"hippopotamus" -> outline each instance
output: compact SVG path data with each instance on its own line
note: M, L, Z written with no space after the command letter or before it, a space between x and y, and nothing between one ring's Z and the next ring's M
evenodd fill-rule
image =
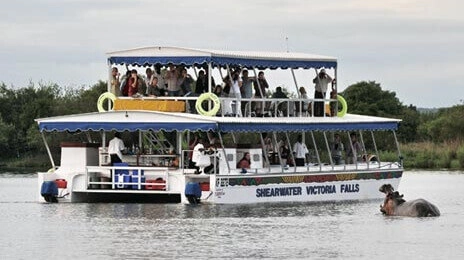
M399 216L422 217L433 217L440 216L440 212L438 208L433 204L423 199L419 199L408 201L404 200L402 194L400 195L398 191L394 191L394 188L389 184L383 184L379 189L379 191L386 194L385 200L383 205L380 205L380 211L384 214L390 216Z

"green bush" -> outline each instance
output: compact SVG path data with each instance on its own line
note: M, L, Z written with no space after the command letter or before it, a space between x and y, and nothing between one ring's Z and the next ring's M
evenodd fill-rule
M464 168L464 145L460 145L457 150L456 154L456 158L458 161L461 169Z

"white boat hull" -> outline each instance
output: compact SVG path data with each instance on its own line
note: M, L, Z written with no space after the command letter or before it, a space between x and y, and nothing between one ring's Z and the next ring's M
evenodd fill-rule
M402 170L390 171L363 173L333 173L302 175L294 175L266 177L262 176L246 177L224 177L214 176L216 186L211 195L207 193L203 195L209 196L206 201L213 203L226 204L252 203L273 202L312 202L335 201L381 199L383 194L378 190L381 185L389 183L397 190L402 174ZM270 178L275 181L281 179L282 183L264 183ZM231 181L235 185L230 185Z

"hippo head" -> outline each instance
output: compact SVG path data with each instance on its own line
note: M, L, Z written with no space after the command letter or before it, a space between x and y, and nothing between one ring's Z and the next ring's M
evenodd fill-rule
M401 194L397 191L393 191L393 187L389 184L384 184L379 190L382 192L386 194L383 205L380 205L380 210L383 214L388 215L393 215L396 213L394 213L397 207L405 202L403 198L404 195Z
M380 192L387 194L392 193L394 190L393 186L390 184L383 184L379 189Z

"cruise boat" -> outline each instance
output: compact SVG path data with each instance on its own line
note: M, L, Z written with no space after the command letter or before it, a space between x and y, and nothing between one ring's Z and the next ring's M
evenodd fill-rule
M395 132L401 120L346 113L348 105L341 96L323 99L305 99L295 95L289 98L244 98L216 96L212 92L213 73L225 79L237 70L247 69L252 77L257 77L260 69L268 73L287 72L298 90L296 70L306 72L306 80L311 80L323 69L337 78L337 58L302 53L226 51L171 47L146 47L108 53L108 72L114 66L143 69L156 66L166 71L174 66L187 68L196 74L199 69L205 70L208 77L208 92L199 96L189 95L170 97L166 96L152 97L137 95L130 97L117 97L110 93L103 93L98 102L98 112L36 119L53 167L47 172L38 172L38 200L44 202L127 202L154 203L212 203L225 204L287 202L314 202L383 199L378 189L382 184L390 184L397 190L403 171L402 161ZM352 161L334 160L331 148L335 135L340 136L345 148L342 156L353 147L349 137L355 133L363 152L359 152ZM64 140L61 144L60 166L56 165L46 137L54 132L76 133L87 138L79 142ZM210 161L209 170L193 168L189 162L194 136L200 135L206 140L205 150L199 153ZM116 132L122 133L126 148L121 163L112 164L108 152L108 142ZM304 164L295 165L294 144L300 137L307 147ZM398 156L392 161L384 161L380 152L390 148ZM324 102L324 115L314 116L315 102ZM243 168L237 163L248 152L250 164ZM281 147L288 149L285 153Z

